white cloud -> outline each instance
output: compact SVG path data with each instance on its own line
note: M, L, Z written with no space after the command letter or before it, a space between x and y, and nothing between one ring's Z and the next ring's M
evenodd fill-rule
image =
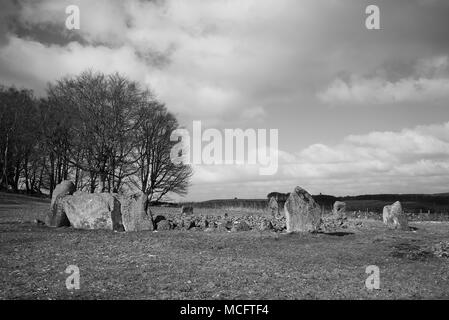
M408 176L419 175L424 171L429 175L433 174L446 176L449 183L449 173L447 164L449 160L449 122L441 125L418 126L412 129L404 129L398 132L372 132L368 134L347 136L339 145L331 146L317 144L310 146L299 153L297 159L297 163L286 166L286 171L291 175L314 178L349 177L356 180L361 176L370 176L374 179L380 174L387 176L396 176L406 172Z
M361 135L350 135L344 138L341 143L335 145L315 144L308 147L295 154L291 154L281 151L279 161L279 169L276 175L265 177L258 176L257 166L198 166L193 181L194 187L200 185L210 185L221 190L224 197L234 195L237 184L243 190L254 197L260 196L271 191L288 191L298 184L316 193L320 192L338 195L368 193L402 193L413 192L417 193L446 192L449 185L449 122L442 124L426 125L394 132L373 132Z
M380 105L410 102L449 102L449 61L448 56L439 56L429 59L422 59L416 63L414 75L394 81L390 81L382 77L377 76L369 78L356 75L352 75L349 80L345 81L340 78L335 79L325 90L318 93L318 98L323 102L332 105L356 105L361 106Z
M72 75L77 74L95 65L95 71L101 71L107 73L119 72L125 74L134 80L143 82L145 74L145 66L137 57L134 51L128 47L121 47L117 49L113 49L103 46L91 47L93 46L83 46L76 42L72 42L65 46L52 45L47 46L35 41L22 39L14 36L10 36L8 45L0 48L0 64L6 69L0 79L5 84L12 82L16 85L30 87L36 90L38 94L44 94L47 81L54 81L66 75ZM14 73L14 77L9 76Z
M263 54L249 58L241 50L247 45L245 33L241 32L246 24L256 23L269 12L273 14L277 12L269 1L193 1L186 3L177 0L159 1L90 1L84 0L62 1L23 1L19 19L29 28L50 28L68 34L64 22L66 18L65 7L70 4L79 5L81 14L81 29L75 32L83 38L84 44L71 43L66 45L46 45L32 39L20 38L12 34L9 43L0 50L1 66L7 69L2 80L6 83L13 82L35 89L42 95L47 82L67 74L77 74L88 68L106 72L118 71L149 86L171 111L187 119L202 119L210 124L237 119L244 121L263 118L265 114L264 106L254 101L246 87L252 82L244 79L252 76L251 70L259 69L265 59Z

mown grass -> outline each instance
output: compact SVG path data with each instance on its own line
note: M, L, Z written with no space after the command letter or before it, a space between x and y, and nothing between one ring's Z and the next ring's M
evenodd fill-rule
M70 228L55 229L30 223L35 218L41 219L48 207L48 203L34 203L32 207L26 205L13 208L7 205L0 205L0 282L0 299L346 299L392 299L449 298L449 260L432 255L430 248L436 242L449 240L449 224L444 222L436 223L425 222L413 223L416 231L395 231L386 229L379 221L363 221L362 227L335 234L296 234L290 235L255 231L235 233L218 232L182 231L121 233L98 230L94 231L78 230ZM65 280L68 275L64 272L68 265L76 265L80 268L81 290L70 291L66 289ZM365 281L368 276L365 272L367 265L377 265L380 269L380 290L366 290ZM164 214L164 208L159 208L158 214Z

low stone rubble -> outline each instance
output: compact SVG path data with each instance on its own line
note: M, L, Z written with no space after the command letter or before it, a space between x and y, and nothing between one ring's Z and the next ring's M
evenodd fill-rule
M74 185L69 181L64 181L56 187L46 221L47 226L59 227L68 226L83 229L106 229L118 231L164 231L173 230L219 232L237 232L250 231L273 232L335 232L344 229L361 227L363 222L355 220L349 220L346 214L346 206L345 202L335 201L331 214L324 214L319 206L308 192L300 187L296 187L289 195L281 213L276 199L272 197L267 208L269 212L265 214L259 213L235 215L230 215L225 212L221 215L212 215L197 213L192 206L183 206L179 212L166 213L153 217L149 206L148 197L142 193L131 194L127 195L114 193L88 193L76 191ZM385 207L383 218L384 222L388 227L403 230L408 230L406 215L402 211L401 204L397 202L392 205ZM440 246L441 255L445 255L448 247Z

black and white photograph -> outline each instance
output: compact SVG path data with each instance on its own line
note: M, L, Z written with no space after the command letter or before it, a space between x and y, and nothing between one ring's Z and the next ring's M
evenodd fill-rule
M449 300L449 0L0 0L0 300L136 300L174 302L163 306L168 318L190 319L275 316L280 309L269 303L320 300Z

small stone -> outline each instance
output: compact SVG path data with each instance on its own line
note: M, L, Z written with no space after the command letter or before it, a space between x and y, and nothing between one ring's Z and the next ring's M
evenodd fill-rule
M271 221L267 220L263 220L260 224L259 229L261 231L269 231L274 229L273 225L272 225Z
M233 228L232 226L231 232L236 232L247 231L251 230L250 226L244 221L239 221L235 223L234 222Z
M157 223L157 230L160 231L166 231L171 229L172 227L171 223L167 220L162 220Z
M231 229L232 229L233 225L232 222L228 221L222 221L217 224L217 229L220 231L227 231Z

